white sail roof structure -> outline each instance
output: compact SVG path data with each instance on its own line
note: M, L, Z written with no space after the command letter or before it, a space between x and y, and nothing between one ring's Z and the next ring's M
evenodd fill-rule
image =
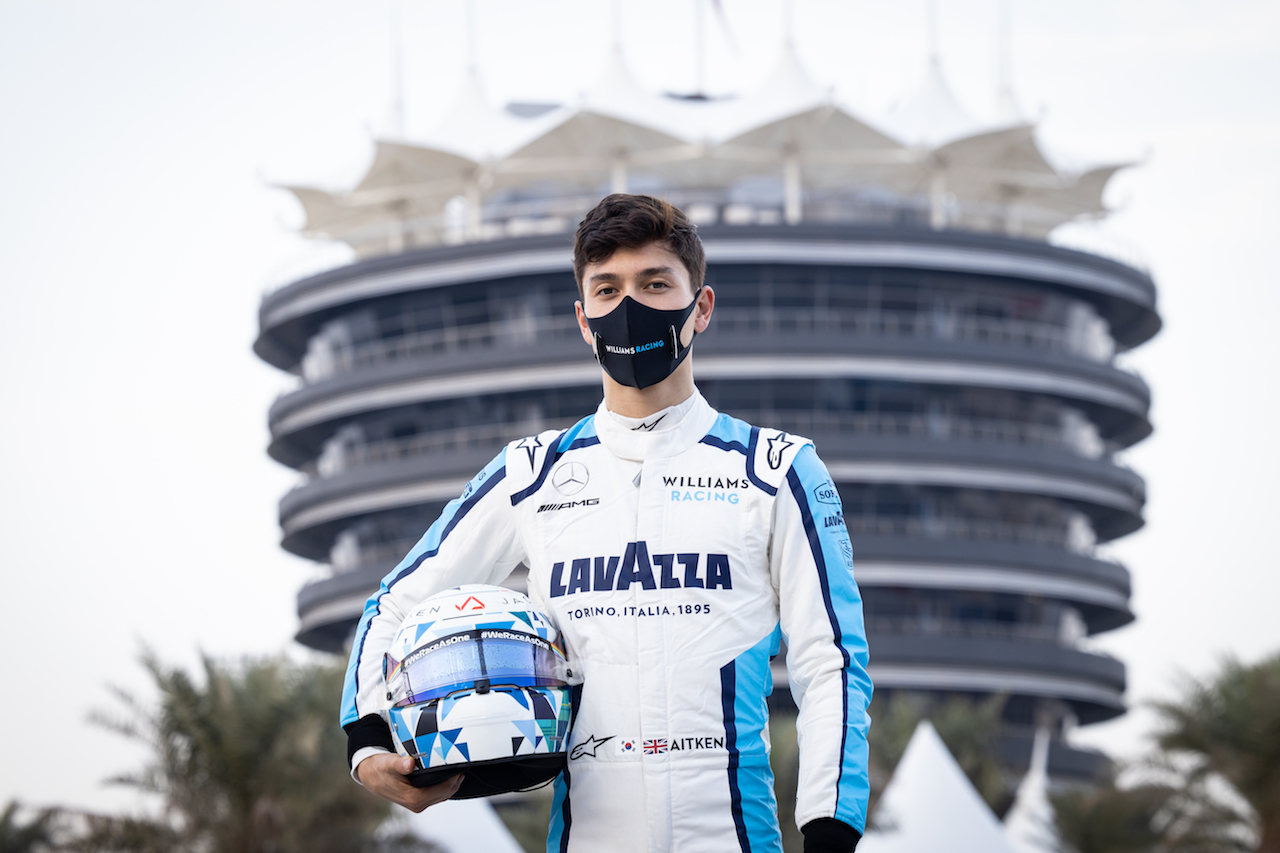
M962 213L955 224L977 230L999 230L1014 215L1011 206L1025 202L1032 193L1042 194L1059 189L1063 180L1036 145L1034 125L1020 124L983 131L958 138L933 150L928 159L928 177L937 193L939 182L945 191L965 200L969 208L967 217ZM1039 217L1035 225L1048 224L1035 235L1040 236L1064 220L1061 216Z
M725 188L744 178L760 174L783 176L785 159L798 151L798 144L808 140L814 127L821 125L832 110L827 94L804 72L789 40L784 43L781 55L761 85L740 98L713 100L678 100L684 124L683 136L696 146L691 157L670 161L660 173L674 185Z
M559 110L548 120L545 131L510 154L497 168L502 174L511 178L517 176L555 178L582 186L594 186L607 181L613 191L625 191L627 171L633 167L687 158L692 154L689 143L674 131L681 123L670 105L642 89L627 70L619 47L615 46L595 86L582 96L578 104Z
M1007 838L1019 853L1056 853L1060 850L1055 824L1055 813L1048 797L1048 776L1047 771L1050 734L1047 728L1041 727L1036 732L1029 769L1017 790L1014 803L1004 820L1004 831Z
M858 846L860 853L1019 853L1006 839L1000 824L964 774L931 724L926 720L919 723L872 816L872 824Z
M731 105L725 109L730 129L727 138L712 151L713 158L738 171L767 165L783 174L788 197L798 194L803 187L826 187L841 183L901 187L916 169L917 156L897 141L835 102L830 92L822 90L804 71L789 40L776 67L764 85L738 106ZM788 199L798 206L799 199Z
M1047 191L1041 194L1029 193L1035 204L1061 214L1065 220L1079 216L1102 214L1109 211L1103 203L1103 194L1110 178L1121 169L1136 165L1131 162L1094 167L1074 176L1054 191Z
M924 148L933 148L983 130L984 126L961 106L944 77L940 61L936 54L931 55L925 73L916 87L900 100L885 117L884 123L889 132L908 145Z
M599 74L595 75L593 84L582 93L579 108L591 110L624 121L647 126L673 137L689 141L702 141L706 133L707 118L699 103L662 96L643 87L633 74L625 59L621 45L615 41Z
M762 83L745 97L724 102L718 124L717 141L740 139L769 127L785 126L787 118L830 106L829 93L816 84L804 69L797 56L792 41L786 40L770 72Z
M997 182L1043 183L1046 178L1056 178L1057 174L1036 144L1034 125L1018 124L1012 126L981 132L958 138L933 150L933 157L954 171L958 179L968 184L957 184L957 192L980 193L988 190L990 184Z
M361 213L346 207L338 196L320 189L289 185L276 185L281 189L291 192L300 203L306 219L301 232L308 236L329 236L332 229L339 232L349 226L362 224L358 220ZM382 214L375 214L373 221Z
M492 163L499 161L533 137L545 132L553 118L546 115L529 118L521 118L492 105L485 94L476 69L473 65L464 76L460 88L442 117L422 141L423 146L455 153L479 162Z
M305 234L345 241L364 257L421 245L568 230L603 193L639 187L702 210L701 222L839 222L884 221L886 205L936 228L961 228L1040 238L1074 217L1103 215L1102 192L1121 163L1079 172L1060 169L1043 153L1033 124L983 125L962 109L946 83L934 52L920 87L882 122L870 122L841 104L806 73L789 39L762 85L740 98L674 98L647 91L628 70L617 40L599 74L576 101L530 117L495 108L486 99L473 63L438 125L418 140L378 140L372 166L349 193L289 185L306 212Z
M456 188L480 165L476 160L441 149L377 139L374 162L351 194L355 195L371 196L389 191L402 195L410 195L420 192L437 195L443 192L457 193Z
M1057 170L1042 151L1035 137L1035 126L1016 117L1012 109L1011 91L1006 84L1002 90L1001 122L994 125L977 120L962 107L946 81L935 48L919 85L884 118L884 127L919 152L919 168L912 173L901 173L907 182L895 187L907 195L928 195L931 224L935 227L959 227L973 230L996 231L1043 239L1053 228L1079 215L1104 212L1099 193L1096 205L1084 211L1079 203L1089 199L1089 193L1077 187L1077 176Z

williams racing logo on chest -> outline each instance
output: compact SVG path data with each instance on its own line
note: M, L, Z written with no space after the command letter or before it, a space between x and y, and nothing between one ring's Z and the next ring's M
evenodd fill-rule
M675 503L692 503L709 504L718 503L737 505L753 487L745 472L727 476L722 474L708 473L707 474L662 476L662 485L669 501Z

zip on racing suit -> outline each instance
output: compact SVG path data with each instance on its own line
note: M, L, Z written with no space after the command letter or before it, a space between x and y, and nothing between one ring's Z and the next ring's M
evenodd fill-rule
M852 552L836 489L808 439L762 428L716 413L696 391L686 402L639 421L600 410L564 432L548 432L513 442L476 476L370 598L355 634L343 700L342 722L348 733L352 765L389 746L381 657L409 608L431 594L464 583L500 583L521 561L529 567L528 594L538 608L557 622L584 678L566 769L556 780L547 850L565 853L608 851L782 851L769 760L766 698L772 690L770 660L785 639L791 689L799 709L800 767L796 824L830 817L863 832L868 794L866 710L872 695L860 596L852 574Z

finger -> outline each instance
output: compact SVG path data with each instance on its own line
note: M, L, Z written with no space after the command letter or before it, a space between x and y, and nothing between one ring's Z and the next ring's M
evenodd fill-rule
M408 806L416 812L420 812L428 807L449 800L460 788L465 775L459 774L439 784L422 789L413 789L416 796L410 797L414 805Z

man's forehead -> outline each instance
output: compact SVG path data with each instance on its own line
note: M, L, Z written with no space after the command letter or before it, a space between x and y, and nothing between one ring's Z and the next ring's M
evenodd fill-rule
M679 275L688 276L689 272L680 258L665 245L659 242L654 242L641 247L631 248L619 248L607 258L586 265L584 270L585 278L616 277L617 273L624 270L632 274L638 273L642 275Z
M644 268L634 272L640 277L670 276L679 274L683 272L682 268L663 265ZM622 278L621 273L607 268L598 268L595 272L588 275L588 280L612 280Z

